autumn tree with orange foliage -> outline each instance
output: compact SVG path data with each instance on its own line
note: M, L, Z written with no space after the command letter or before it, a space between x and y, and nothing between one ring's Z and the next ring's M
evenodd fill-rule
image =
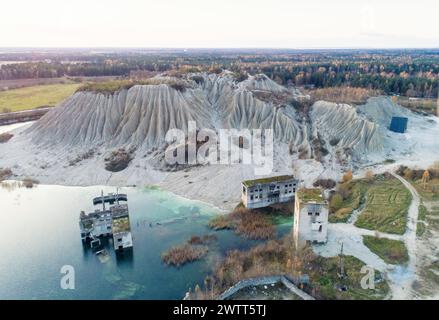
M342 181L344 183L351 181L353 178L353 174L351 170L347 171L343 176Z

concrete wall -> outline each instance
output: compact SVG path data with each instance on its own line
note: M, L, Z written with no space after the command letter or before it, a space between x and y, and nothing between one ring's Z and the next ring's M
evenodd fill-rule
M304 245L308 241L315 243L325 243L327 240L328 216L329 214L328 205L323 203L309 203L301 204L300 201L296 200L294 218L294 224L293 228L295 241L297 246Z
M281 275L279 276L270 276L255 278L245 279L240 281L236 284L228 289L217 298L217 300L224 300L228 298L240 290L250 286L254 286L267 285L281 282L288 289L304 300L316 300L305 292L301 290L290 281L287 277Z
M253 186L248 187L242 184L242 196L241 198L242 202L246 208L252 209L264 207L278 203L283 203L293 201L297 190L298 181L293 179L289 180L280 182L273 182L262 184L257 184Z

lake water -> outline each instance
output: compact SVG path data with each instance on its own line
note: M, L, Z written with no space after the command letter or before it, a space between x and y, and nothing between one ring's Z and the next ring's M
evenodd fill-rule
M166 266L162 263L160 256L162 252L174 245L181 244L193 235L201 235L214 233L206 227L209 219L219 211L201 202L188 200L158 189L144 188L121 188L120 193L127 193L134 247L132 255L118 258L109 244L107 248L110 256L107 262L102 262L88 247L84 247L79 234L78 217L81 210L90 211L94 210L91 200L102 193L115 192L115 187L70 187L39 185L33 189L17 188L0 188L0 233L2 237L0 244L0 299L181 299L189 288L203 283L205 277L220 258L230 249L246 249L258 242L242 239L230 231L215 232L218 240L209 245L209 253L205 259L178 268ZM73 266L75 271L75 290L61 290L60 282L62 275L59 270L65 265ZM280 234L288 232L290 224L280 226Z

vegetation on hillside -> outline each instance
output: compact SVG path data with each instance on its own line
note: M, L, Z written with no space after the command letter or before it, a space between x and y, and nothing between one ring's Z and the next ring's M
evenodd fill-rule
M188 86L188 83L182 80L167 78L148 78L150 79L134 80L130 79L120 80L114 80L106 82L93 82L85 84L79 87L77 91L87 91L106 94L111 94L125 89L127 90L136 85L154 85L167 84L172 88L176 90L181 92L185 91Z

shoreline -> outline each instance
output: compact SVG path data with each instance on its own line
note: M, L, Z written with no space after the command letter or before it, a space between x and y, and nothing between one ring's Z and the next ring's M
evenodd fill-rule
M37 183L39 184L34 184L33 188L38 188L38 186L60 187L63 188L115 188L136 189L140 190L144 189L152 191L158 191L168 193L177 198L181 201L187 201L197 203L199 203L201 207L206 206L218 212L218 214L227 214L228 210L216 206L208 202L196 199L192 199L175 193L171 191L165 189L157 185L136 186L130 185L123 186L109 185L67 185L52 183ZM23 181L12 179L0 181L0 189L6 189L2 184L4 183L9 184L13 184L20 183ZM20 188L24 186L16 186Z

